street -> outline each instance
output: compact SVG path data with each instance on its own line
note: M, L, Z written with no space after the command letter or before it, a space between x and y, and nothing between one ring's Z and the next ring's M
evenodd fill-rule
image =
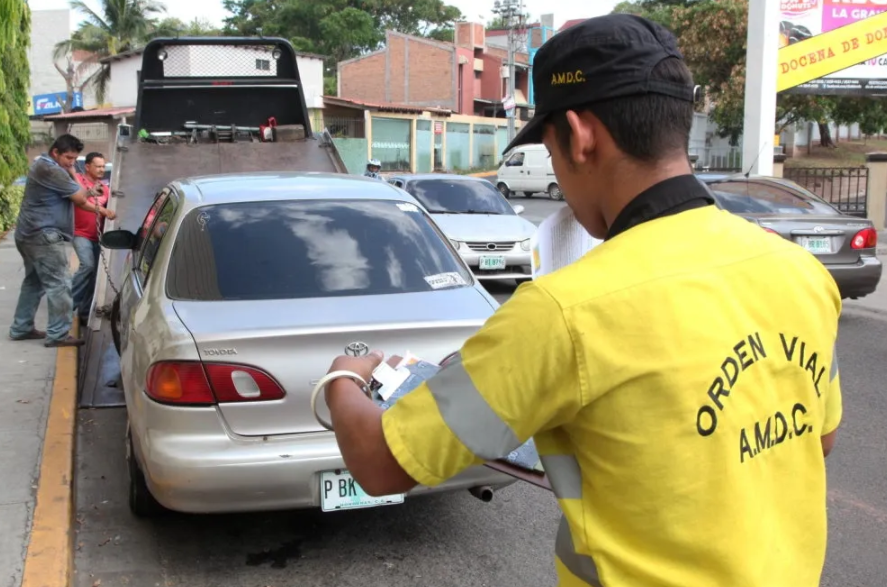
M154 520L138 520L128 510L124 445L125 413L122 407L79 411L76 493L75 587L116 586L262 587L348 585L396 587L419 584L441 586L543 586L556 584L552 554L559 512L551 495L523 483L498 492L488 505L465 493L415 499L399 506L331 514L307 512L204 516L171 514ZM862 301L847 301L839 340L844 396L844 421L835 450L829 460L829 498L830 542L822 586L865 586L882 584L882 553L887 552L887 457L882 449L887 445L887 407L881 366L887 362L887 311L869 308ZM536 223L563 204L540 198L515 198L512 203L526 206L525 215ZM500 302L507 301L514 289L512 284L490 284L488 288Z

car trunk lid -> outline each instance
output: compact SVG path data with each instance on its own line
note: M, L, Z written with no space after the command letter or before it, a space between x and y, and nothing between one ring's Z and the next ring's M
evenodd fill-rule
M777 215L748 215L762 226L801 246L813 254L825 264L852 264L858 262L862 250L852 248L853 237L860 231L872 227L870 223L851 217L835 215L805 215L801 216Z
M272 377L286 391L282 400L219 402L219 410L231 432L246 436L262 436L316 432L323 429L314 418L310 406L310 395L318 380L326 374L334 358L347 353L345 348L354 343L392 355L409 351L424 359L437 362L461 347L462 342L474 333L494 311L491 305L473 286L454 289L392 295L261 301L175 301L174 305L179 317L192 333L204 364L235 364L258 368ZM318 404L320 413L328 415L323 399Z

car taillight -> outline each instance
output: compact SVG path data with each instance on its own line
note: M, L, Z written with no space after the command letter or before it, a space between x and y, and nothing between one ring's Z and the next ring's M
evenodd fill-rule
M764 231L765 231L772 234L778 235L780 234L776 231L770 228L766 227L762 227Z
M153 399L162 403L181 405L210 405L218 403L267 401L284 398L285 391L270 375L256 368L232 364L203 364L192 361L164 361L153 364L149 369L146 393Z
M154 400L163 403L186 405L208 405L217 403L211 388L202 364L198 362L159 362L152 365L148 372L146 393Z
M877 246L877 231L873 228L869 227L859 231L851 240L851 248L856 250L874 248Z
M268 374L258 369L241 365L225 364L209 364L205 365L211 386L219 402L242 402L275 400L282 399L285 395L283 388Z

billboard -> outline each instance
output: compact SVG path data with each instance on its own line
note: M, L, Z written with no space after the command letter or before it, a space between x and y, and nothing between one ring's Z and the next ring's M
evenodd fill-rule
M780 0L780 47L785 47L866 19L887 11L887 0ZM792 88L786 92L830 95L887 95L887 55L881 55L860 62L847 68Z
M66 91L57 92L57 93L37 95L32 97L29 113L36 116L55 114L63 112L63 103L66 97ZM82 93L74 91L72 109L83 109Z

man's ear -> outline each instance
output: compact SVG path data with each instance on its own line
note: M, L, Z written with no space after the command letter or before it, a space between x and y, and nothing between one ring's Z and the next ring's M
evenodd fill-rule
M570 152L571 160L578 164L587 162L591 154L595 149L597 142L597 137L593 126L590 120L574 111L570 110L566 114L567 121L571 128L571 147Z

